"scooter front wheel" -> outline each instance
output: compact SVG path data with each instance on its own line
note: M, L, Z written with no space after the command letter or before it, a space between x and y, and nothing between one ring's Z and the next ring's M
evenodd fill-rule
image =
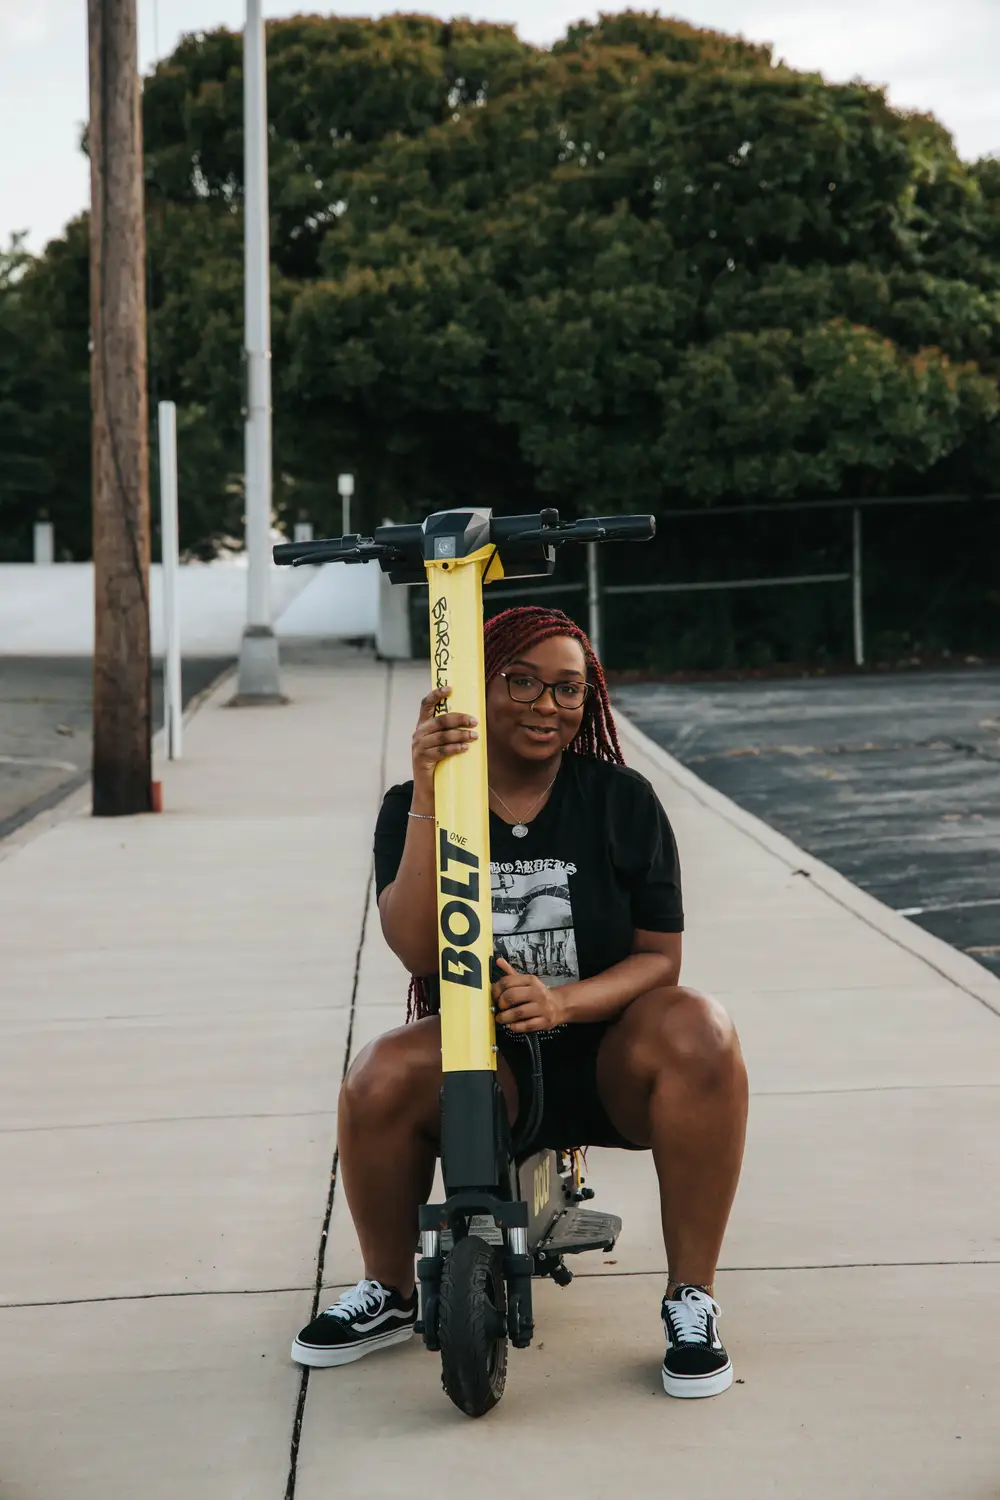
M508 1348L503 1250L472 1234L458 1240L445 1260L440 1287L439 1324L443 1388L452 1401L469 1416L480 1417L497 1405L505 1388Z

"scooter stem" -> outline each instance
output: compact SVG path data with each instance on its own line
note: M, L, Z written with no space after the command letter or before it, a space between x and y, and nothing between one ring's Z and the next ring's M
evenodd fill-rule
M496 1070L495 1035L491 996L490 965L493 952L489 842L489 818L482 606L483 573L497 553L487 546L466 557L443 562L428 561L431 672L434 687L451 686L452 692L440 712L467 714L476 718L479 736L464 753L443 758L436 768L434 783L437 842L438 907L441 996L442 1061L444 1073Z
M441 1160L447 1191L493 1188L503 1172L502 1105L496 1085L496 1043L491 991L492 927L482 589L484 580L503 576L496 549L489 544L465 555L427 561L431 666L433 685L453 689L441 711L473 715L480 734L465 753L444 758L435 771L436 851L442 1066Z

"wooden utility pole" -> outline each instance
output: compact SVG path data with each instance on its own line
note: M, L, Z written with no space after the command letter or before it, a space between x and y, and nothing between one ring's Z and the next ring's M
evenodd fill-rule
M93 696L93 811L98 817L140 813L152 810L149 590L150 545L144 217L141 120L135 0L88 0L90 80L89 145L92 199L90 233L93 550L95 570L95 643Z

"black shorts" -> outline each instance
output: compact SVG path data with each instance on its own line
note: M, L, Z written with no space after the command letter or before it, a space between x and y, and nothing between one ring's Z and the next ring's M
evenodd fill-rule
M598 1047L608 1027L604 1023L569 1028L540 1041L544 1087L544 1105L539 1129L530 1145L531 1150L547 1147L558 1150L593 1146L643 1150L622 1135L612 1123L598 1093L596 1070ZM500 1054L510 1066L518 1089L519 1103L518 1117L523 1119L531 1097L532 1081L532 1060L530 1048L522 1035L514 1035L497 1026L497 1041Z

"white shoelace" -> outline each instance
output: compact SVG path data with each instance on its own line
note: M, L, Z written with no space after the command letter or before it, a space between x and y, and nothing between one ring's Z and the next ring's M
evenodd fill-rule
M375 1314L382 1310L388 1295L379 1282L363 1279L352 1289L343 1293L337 1303L325 1310L327 1314L343 1320L348 1321L361 1314Z
M708 1320L710 1315L718 1318L721 1314L721 1308L708 1294L694 1287L686 1287L678 1300L671 1299L664 1302L664 1316L669 1318L672 1332L678 1344L706 1343L708 1335Z

